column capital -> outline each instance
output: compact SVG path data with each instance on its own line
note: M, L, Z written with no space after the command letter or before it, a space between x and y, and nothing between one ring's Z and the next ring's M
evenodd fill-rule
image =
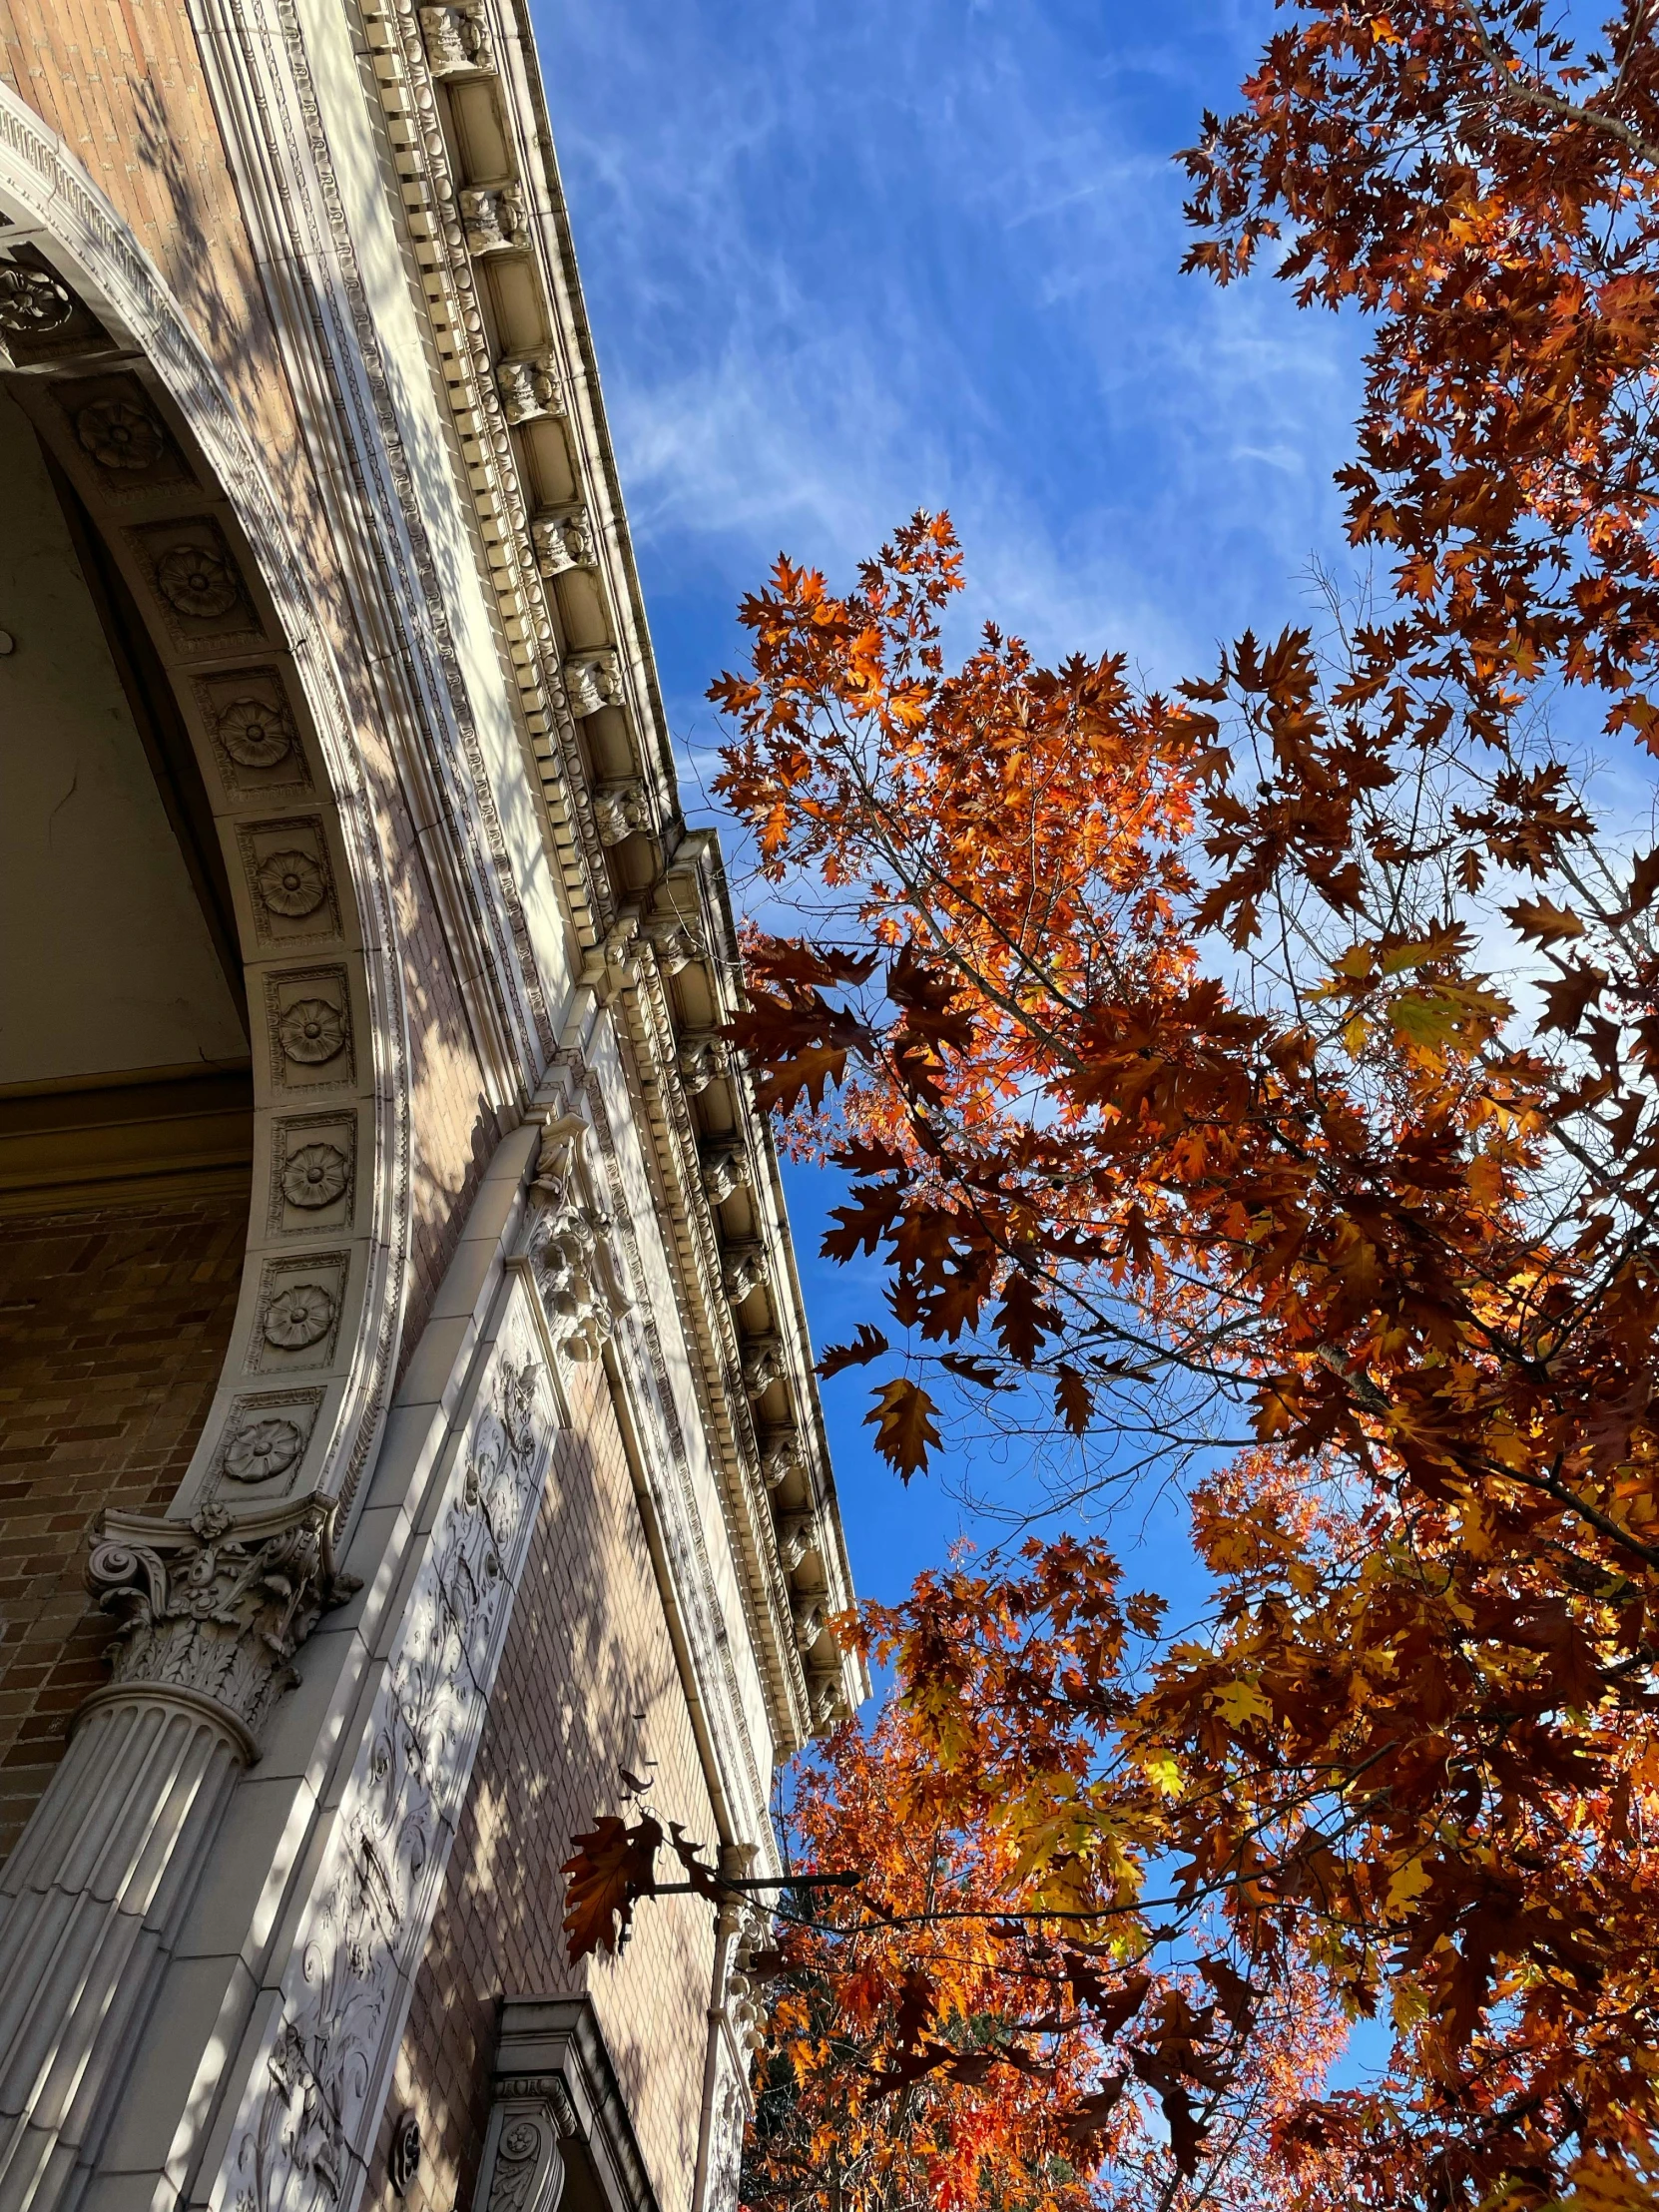
M210 1504L186 1522L106 1511L94 1538L86 1569L87 1586L121 1624L111 1654L112 1682L89 1698L82 1711L139 1693L210 1712L224 1724L250 1764L258 1757L262 1727L279 1695L296 1680L290 1661L325 1609L346 1599L360 1584L337 1570L332 1552L335 1501L309 1497L240 1515Z

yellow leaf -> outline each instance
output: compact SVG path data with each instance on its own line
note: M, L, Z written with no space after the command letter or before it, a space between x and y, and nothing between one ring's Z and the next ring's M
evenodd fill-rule
M1432 1878L1421 1857L1412 1857L1395 1870L1390 1881L1386 1900L1387 1906L1391 1911L1408 1905L1431 1886Z
M1232 1724L1241 1725L1255 1720L1272 1718L1272 1704L1256 1683L1246 1680L1231 1684L1215 1698L1216 1709Z
M1180 1768L1172 1753L1163 1750L1140 1753L1138 1762L1147 1778L1162 1795L1169 1798L1179 1796L1183 1786Z

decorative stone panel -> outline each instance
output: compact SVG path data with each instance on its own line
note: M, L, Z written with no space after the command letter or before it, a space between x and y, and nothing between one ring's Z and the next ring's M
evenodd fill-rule
M557 1417L529 1286L521 1275L508 1278L493 1341L471 1404L447 1449L436 1510L305 1908L214 2190L215 2201L245 2212L291 2212L356 2191L381 2117L408 1996L451 1845L542 1492Z

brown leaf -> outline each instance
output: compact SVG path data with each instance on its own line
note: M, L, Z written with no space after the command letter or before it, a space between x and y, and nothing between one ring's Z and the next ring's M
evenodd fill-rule
M617 1816L601 1816L594 1830L574 1836L575 1853L560 1869L567 1879L567 1907L563 1925L570 1962L602 1949L615 1952L630 1924L634 1903L655 1893L654 1860L664 1834L659 1824L648 1815L632 1828Z

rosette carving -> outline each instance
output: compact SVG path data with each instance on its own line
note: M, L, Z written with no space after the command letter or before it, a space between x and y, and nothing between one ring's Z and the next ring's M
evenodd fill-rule
M208 1506L186 1524L107 1511L89 1556L85 1578L94 1595L121 1623L111 1654L113 1688L171 1693L212 1705L225 1717L249 1756L256 1756L261 1730L278 1696L295 1680L290 1661L325 1609L342 1601L360 1585L336 1571L331 1539L334 1504L310 1499L234 1519L223 1507Z
M266 770L277 766L286 758L294 743L294 726L285 707L246 698L229 703L216 720L217 735L232 760L249 769Z
M329 1292L317 1284L294 1284L284 1288L272 1299L266 1314L265 1335L268 1342L281 1350L303 1350L319 1342L326 1336L334 1318L335 1302Z
M169 605L184 618L200 621L215 620L233 611L241 597L240 579L231 563L213 548L183 543L164 553L156 565L156 586Z
M303 850L291 849L272 853L262 861L256 872L256 880L263 902L271 912L288 918L301 918L314 912L323 903L327 890L325 874L317 859Z
M292 1422L275 1415L250 1421L231 1439L224 1456L224 1472L229 1479L245 1483L256 1483L270 1479L291 1467L302 1451L304 1439Z
M109 397L90 401L75 414L75 429L80 444L103 468L140 471L154 466L166 454L167 436L159 420L150 411L121 398Z
M284 1163L281 1176L281 1190L288 1203L305 1210L316 1210L327 1206L344 1195L349 1179L349 1163L344 1153L333 1145L317 1142L298 1148Z
M285 1056L297 1064L322 1064L333 1058L342 1050L345 1039L345 1018L340 1008L322 997L296 1000L282 1015L277 1024L278 1041Z
M45 334L66 324L75 312L75 301L67 286L46 271L12 263L0 264L0 331L23 335Z

